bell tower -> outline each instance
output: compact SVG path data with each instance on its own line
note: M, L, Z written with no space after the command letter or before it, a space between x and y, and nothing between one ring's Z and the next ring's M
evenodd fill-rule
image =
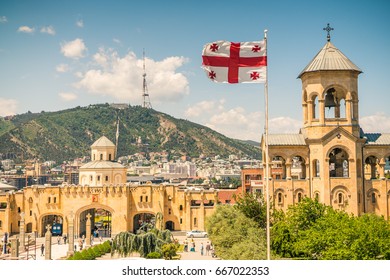
M327 31L327 41L324 46L313 59L298 76L302 82L302 106L304 126L303 131L306 138L313 139L318 139L338 127L341 127L356 137L360 136L358 97L358 75L363 72L339 50L331 43L331 38L330 33L333 29L329 25L323 30Z

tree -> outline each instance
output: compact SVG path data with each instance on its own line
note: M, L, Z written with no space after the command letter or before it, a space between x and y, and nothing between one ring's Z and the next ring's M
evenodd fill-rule
M214 246L217 255L222 259L233 259L238 260L249 259L253 260L260 259L266 259L266 248L265 233L264 229L260 228L256 222L250 218L246 217L237 207L226 205L219 205L214 213L206 219L206 228L210 239Z
M160 231L155 228L150 231L145 233L138 234L134 234L130 232L122 232L116 235L112 242L111 254L117 253L121 256L128 256L134 252L138 252L141 257L146 257L149 253L154 252L158 252L162 254L162 245L172 242L171 237L171 232L168 230Z
M291 207L284 213L279 211L277 220L272 228L271 245L274 252L283 257L329 260L357 260L380 259L390 259L390 224L382 217L372 214L367 214L357 217L310 199L305 199L300 203Z
M233 206L240 211L247 217L253 220L262 228L266 228L266 216L267 218L266 209L266 205L263 196L259 193L246 193L243 195L238 196L234 195L234 199L236 200L236 204Z

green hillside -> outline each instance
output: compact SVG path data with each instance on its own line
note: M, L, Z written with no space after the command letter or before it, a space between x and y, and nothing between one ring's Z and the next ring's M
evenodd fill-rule
M58 162L84 156L90 154L90 145L104 134L115 143L117 114L120 119L120 132L118 150L118 157L139 152L167 151L174 155L188 155L192 157L197 157L201 154L209 156L216 155L226 156L230 154L245 155L252 158L260 158L260 152L259 148L241 141L231 139L204 126L190 122L186 120L176 119L166 114L150 109L146 109L139 106L130 106L125 109L118 110L107 104L100 104L54 112L44 112L36 114L29 113L18 115L6 120L0 118L0 154L12 154L18 158L38 158L42 160L54 160ZM139 136L142 141L142 145L136 145Z

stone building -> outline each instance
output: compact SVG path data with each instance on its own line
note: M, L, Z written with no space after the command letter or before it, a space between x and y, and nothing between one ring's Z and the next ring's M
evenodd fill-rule
M302 82L302 103L303 125L298 134L268 134L268 143L269 151L268 158L270 174L269 187L271 200L276 208L285 209L298 202L304 197L316 198L321 202L357 215L364 213L375 213L388 219L390 214L390 180L385 175L385 166L389 166L390 154L390 133L364 133L359 124L359 103L358 76L363 72L331 43L328 36L328 41L313 59L298 76ZM252 187L250 182L255 173L264 180L263 168L257 171L243 170L243 188L250 191L256 189ZM263 165L265 168L265 140L263 135L261 146L263 153ZM264 183L257 190L263 191Z
M76 185L65 183L59 186L43 185L26 186L23 190L0 193L0 236L7 232L12 234L20 233L21 227L25 233L36 232L38 236L44 236L47 224L52 226L53 235L72 234L69 230L69 224L72 224L73 234L77 236L86 235L88 221L91 221L91 230L101 236L112 236L123 231L136 231L147 224L155 224L158 228L187 231L194 229L205 230L205 217L214 212L218 197L217 190L182 186L170 184L156 184L148 183L141 185L126 182L126 168L120 164L112 161L115 157L115 146L110 140L103 136L91 146L92 161L80 167L80 183Z

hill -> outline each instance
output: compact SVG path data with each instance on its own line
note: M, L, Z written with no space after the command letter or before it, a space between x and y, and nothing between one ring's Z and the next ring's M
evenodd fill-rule
M208 156L218 155L225 156L233 154L255 158L260 158L260 149L245 142L229 138L204 126L186 120L178 119L152 109L146 109L139 106L130 106L124 109L116 109L108 104L97 104L54 112L28 113L18 115L5 119L0 119L0 153L9 157L29 159L36 158L43 160L54 160L58 162L84 156L90 154L90 145L104 134L115 143L117 115L120 119L120 132L118 148L118 156L122 156L142 152L153 152L166 150L173 155L187 155L193 157L197 157L202 154ZM142 145L136 143L141 138Z

